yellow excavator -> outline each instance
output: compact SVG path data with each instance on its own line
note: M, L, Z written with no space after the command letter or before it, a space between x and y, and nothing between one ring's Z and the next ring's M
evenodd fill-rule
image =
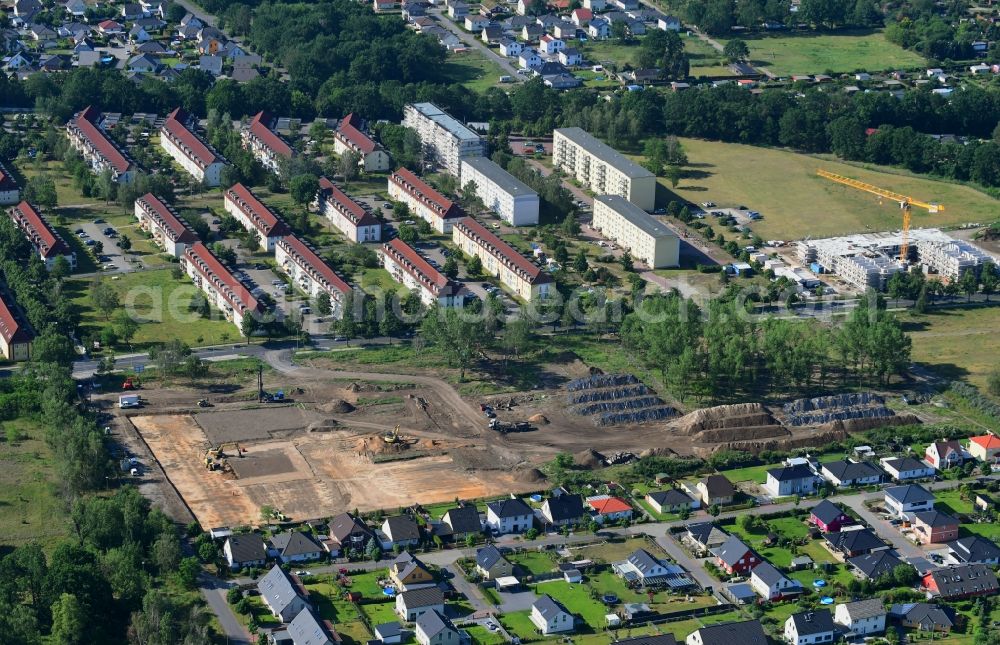
M237 456L242 456L244 449L240 446L238 442L225 442L214 448L207 449L204 459L205 467L209 470L221 470L224 472L230 472L232 468L228 462L225 449L230 446L235 448Z
M399 433L401 425L397 424L392 432L385 433L383 436L383 439L387 444L392 445L400 443L403 440Z

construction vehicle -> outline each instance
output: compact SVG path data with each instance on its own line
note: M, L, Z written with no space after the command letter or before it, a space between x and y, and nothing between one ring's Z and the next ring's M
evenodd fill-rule
M402 440L399 433L400 425L397 424L391 433L387 433L383 435L383 439L386 444L392 445L400 443Z
M121 388L124 391L129 391L134 390L139 388L140 386L138 379L133 379L133 376L128 376L123 382Z
M938 213L944 211L944 206L937 203L921 201L905 195L886 190L870 184L821 169L817 169L817 175L843 185L848 186L878 196L880 205L883 199L889 199L899 204L903 217L901 232L901 242L899 259L903 262L908 262L909 256L909 233L911 221L911 208L915 206L926 210L930 213Z
M489 421L489 428L502 434L506 434L512 432L526 432L533 429L531 424L528 421L514 422L513 423L500 421L499 419L494 418Z
M211 403L206 399L200 399L197 403L198 407L200 408L204 408L213 407L213 404Z
M230 446L234 447L236 450L236 455L242 457L246 450L241 447L238 442L225 442L214 448L210 448L206 453L206 457L212 457L218 459L225 458L226 456L225 449Z

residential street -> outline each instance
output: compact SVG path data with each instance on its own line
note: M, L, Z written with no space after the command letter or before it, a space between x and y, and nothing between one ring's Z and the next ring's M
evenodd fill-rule
M233 583L228 583L208 574L202 574L199 578L199 588L209 607L217 618L229 645L250 645L251 641L249 634L238 621L233 611L226 600L226 592Z
M523 78L517 74L517 66L512 64L510 60L485 45L476 34L470 33L449 19L442 5L438 7L433 7L428 11L439 23L442 27L452 32L464 43L473 49L481 52L490 60L498 64L503 70L505 74L510 75L513 80L518 81Z

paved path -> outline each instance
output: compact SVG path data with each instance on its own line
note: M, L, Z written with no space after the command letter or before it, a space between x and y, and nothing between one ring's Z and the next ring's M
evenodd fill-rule
M458 593L464 595L468 600L475 612L491 610L492 606L485 598L478 584L472 583L466 580L462 571L457 564L452 563L446 567L451 575L450 581Z
M233 583L228 583L207 574L202 574L199 578L199 588L209 607L217 618L229 645L251 645L250 635L237 619L226 599L226 593Z

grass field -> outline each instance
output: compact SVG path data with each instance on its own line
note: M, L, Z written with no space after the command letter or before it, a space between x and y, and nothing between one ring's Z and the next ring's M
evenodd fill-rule
M752 466L722 471L719 472L724 475L731 481L735 483L740 482L755 482L762 485L766 480L766 474L768 470L781 466L781 464L773 464L771 465Z
M450 54L444 66L444 72L452 82L459 83L472 90L480 92L498 84L501 76L506 74L499 65L485 57L480 51L468 51Z
M971 309L954 309L946 311L935 311L927 315L904 318L905 328L913 339L912 353L914 361L945 377L966 380L984 390L988 374L1000 363L1000 340L995 332L999 312L995 306Z
M709 77L718 76L726 76L731 73L723 63L724 59L721 53L707 43L696 36L683 36L685 50L688 55L690 66L689 74L693 77L705 76Z
M744 37L750 49L751 62L754 66L763 67L778 75L832 73L844 73L862 70L869 72L920 67L926 63L921 56L887 41L881 31L866 31L862 32L839 32L835 34L813 33L765 33Z
M765 218L752 224L753 231L765 239L797 240L810 236L815 238L856 232L894 230L899 228L901 221L896 204L879 204L876 198L817 176L816 169L821 168L924 200L940 202L947 209L934 215L914 209L913 227L930 227L995 219L998 201L967 186L901 174L889 169L864 169L838 162L777 149L769 149L745 145L684 139L683 144L691 164L688 175L673 192L695 203L712 200L722 207L745 205L760 212ZM665 178L659 181L670 190Z

